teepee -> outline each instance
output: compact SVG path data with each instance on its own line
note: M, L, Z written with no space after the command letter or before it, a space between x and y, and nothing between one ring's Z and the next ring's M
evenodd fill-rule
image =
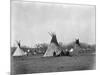
M80 45L79 39L76 39L75 44L73 48L71 48L69 52L70 52L70 55L77 56L81 53L78 52L81 50Z
M57 41L56 34L52 33L48 33L50 34L52 38L50 44L49 46L48 44L48 47L43 57L54 56L55 55L56 56L60 54L61 52L60 48L59 50L59 45ZM55 54L54 55L54 53L55 53Z
M20 47L20 42L17 42L18 46L13 55L14 56L21 56L25 55L25 53Z

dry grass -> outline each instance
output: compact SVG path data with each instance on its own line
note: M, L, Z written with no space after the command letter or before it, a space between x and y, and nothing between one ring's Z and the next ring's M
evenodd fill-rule
M12 75L17 74L24 74L37 73L50 72L54 72L67 71L82 70L89 70L96 69L92 66L95 65L95 55L91 54L89 55L81 56L67 57L69 56L55 57L45 57L45 58L38 56L30 56L26 57L28 56L20 57L12 57L11 62L12 62L11 65L12 65L11 68Z

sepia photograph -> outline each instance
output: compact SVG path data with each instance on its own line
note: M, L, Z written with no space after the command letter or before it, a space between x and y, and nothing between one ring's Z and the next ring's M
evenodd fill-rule
M43 73L58 72L62 72L66 71L67 72L71 71L90 70L96 70L96 5L78 4L63 3L49 2L29 1L11 0L10 4L11 10L10 9L11 17L10 15L11 21L11 36L10 45L11 71L11 75L22 74L28 74Z

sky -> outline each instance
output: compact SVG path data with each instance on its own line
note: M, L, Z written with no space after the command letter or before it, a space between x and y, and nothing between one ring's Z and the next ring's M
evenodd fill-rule
M35 2L13 1L11 3L11 45L15 45L16 44L16 40L21 40L21 44L29 46L33 46L34 44L41 43L50 43L51 37L48 33L49 32L55 32L57 37L58 42L69 43L75 40L75 38L79 38L82 42L90 44L95 44L95 6L89 5L85 5L61 4L51 3Z

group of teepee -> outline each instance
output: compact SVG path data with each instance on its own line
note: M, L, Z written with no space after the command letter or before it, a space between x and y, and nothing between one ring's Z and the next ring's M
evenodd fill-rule
M52 38L50 44L49 44L47 49L43 56L44 57L57 56L59 56L64 54L63 50L61 50L57 40L56 35L55 33L49 33ZM76 43L73 49L72 47L70 50L66 50L68 56L69 55L78 55L79 50L78 52L79 49L77 49L79 45L80 47L79 39L77 39L75 43ZM26 53L22 50L20 46L20 42L17 41L17 48L14 53L13 56L24 56L28 54Z
M60 48L59 50L59 45L57 41L56 34L54 33L48 33L50 34L52 38L50 43L48 47L48 48L43 56L44 57L52 56L56 56L60 54L61 52ZM20 46L20 42L17 41L17 48L14 53L13 56L23 56L27 54L22 50Z
M54 56L61 56L65 55L63 56L67 55L68 56L79 55L80 48L79 50L80 47L80 44L79 39L76 39L74 47L69 50L66 49L64 53L63 50L61 50L57 41L56 34L52 33L48 33L50 34L52 38L50 43L48 47L46 52L45 53L43 57Z

